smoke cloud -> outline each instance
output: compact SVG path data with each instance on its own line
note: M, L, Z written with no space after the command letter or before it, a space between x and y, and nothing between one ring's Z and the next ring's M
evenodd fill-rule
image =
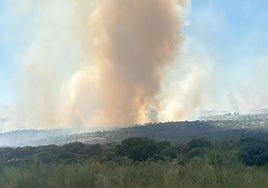
M93 117L96 123L104 125L125 125L133 123L139 123L151 121L156 116L159 106L157 96L160 92L161 81L163 68L173 62L174 56L177 52L182 39L180 34L181 26L181 22L176 11L174 2L170 0L149 0L145 1L141 0L137 1L128 0L122 1L118 0L97 2L89 20L82 19L81 28L81 39L86 52L90 53L93 62L90 66L85 68L77 77L82 80L77 82L78 86L74 84L75 96L74 101L80 103L81 97L85 99L87 105L91 105L97 98L98 104L95 104L94 109L98 109L96 113ZM90 117L84 112L83 108L78 108L79 114L86 117ZM90 88L94 91L92 99L87 99ZM90 77L98 72L94 79L94 83L89 84ZM88 112L87 107L84 111ZM154 117L151 114L155 113Z
M204 48L194 41L190 40L186 37L183 43L180 53L178 57L176 57L176 62L167 68L165 70L164 78L162 82L162 89L161 93L159 97L160 102L161 110L159 114L159 119L162 121L174 121L190 119L196 119L198 115L198 110L200 110L207 95L207 91L211 81L213 78L212 74L214 66L214 60Z
M10 0L4 3L5 9L0 20L1 25L0 40L11 46L16 72L16 84L15 89L16 101L4 108L0 108L0 129L5 131L21 128L39 128L119 126L155 121L172 121L189 119L195 116L199 111L214 110L226 110L237 111L241 113L253 113L268 105L267 95L268 89L264 87L267 81L268 59L267 55L248 57L244 57L238 65L220 61L210 48L191 32L187 31L187 26L201 24L193 27L197 33L210 26L210 22L206 24L206 16L197 14L198 21L186 20L189 2L185 0L59 0L26 0L22 1ZM218 17L208 16L218 23L223 22ZM205 37L204 41L210 39Z
M23 11L13 11L31 19L29 19L22 33L31 40L22 40L21 48L25 49L17 58L21 60L18 64L18 102L16 106L18 113L15 118L18 126L30 128L40 127L79 126L120 126L159 120L161 111L160 97L162 90L162 81L164 77L164 69L171 65L179 51L183 39L182 34L183 21L180 13L187 5L187 1L183 0L178 1L168 0L128 0L68 1L32 1L28 0L26 8L24 5Z

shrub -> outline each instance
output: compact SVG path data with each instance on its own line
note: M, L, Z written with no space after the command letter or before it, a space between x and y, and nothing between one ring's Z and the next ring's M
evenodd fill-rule
M247 165L252 165L261 166L267 164L268 164L268 144L267 140L250 137L244 137L239 140L240 154L240 156L239 157L242 162Z

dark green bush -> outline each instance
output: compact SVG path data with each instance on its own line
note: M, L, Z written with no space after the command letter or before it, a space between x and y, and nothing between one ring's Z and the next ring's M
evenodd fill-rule
M170 147L170 143L168 142L158 142L148 138L129 138L121 142L121 144L116 147L116 153L121 156L126 156L135 161L144 161L148 159L153 157L155 155L160 153L160 151L166 149L164 148Z
M186 146L187 146L186 149L186 151L189 151L196 148L207 148L211 147L211 142L207 141L208 140L201 138L197 138L199 139L194 139L189 142Z
M251 137L244 137L239 140L240 154L239 158L244 164L249 165L264 166L262 165L268 164L268 141L264 139L257 138Z

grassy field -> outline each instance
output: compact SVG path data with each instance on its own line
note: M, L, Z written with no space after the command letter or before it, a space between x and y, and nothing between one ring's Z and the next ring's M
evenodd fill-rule
M202 187L209 188L249 188L268 187L268 168L266 158L267 146L266 142L250 138L244 138L239 141L231 142L212 143L201 140L195 140L185 145L175 146L170 146L165 142L155 142L145 139L136 139L128 140L117 146L112 150L110 149L96 157L81 161L71 162L67 160L63 161L57 161L46 163L42 162L37 158L32 157L32 159L17 163L11 163L2 158L0 164L0 187L7 188L19 187L24 188L46 187L59 188L71 188L75 187L82 188L91 187L140 188L146 187L155 188L177 187L194 188L198 188ZM126 150L124 144L133 148L137 148L136 144L141 145L141 140L144 145L138 149L143 149L147 147L151 148L161 145L166 147L160 151L162 158L158 159L158 157L138 158L135 160L136 155L132 156L132 150ZM171 152L177 147L177 152L175 157L168 157L167 147ZM104 155L111 155L111 151L116 157L109 159L102 156ZM135 152L148 155L136 149Z
M177 187L196 188L200 187L223 188L229 187L238 188L268 187L268 169L265 167L260 168L254 167L247 167L240 164L233 166L219 167L211 165L202 161L195 160L185 166L181 166L170 163L160 162L148 162L136 164L126 164L122 165L114 164L103 164L97 161L80 164L65 165L61 164L50 165L38 164L33 164L1 169L0 183L0 187L6 188L17 187L27 188L34 187L56 187L54 188L75 187L81 188L90 187L120 187L124 188L129 187L138 188L147 187L156 188Z

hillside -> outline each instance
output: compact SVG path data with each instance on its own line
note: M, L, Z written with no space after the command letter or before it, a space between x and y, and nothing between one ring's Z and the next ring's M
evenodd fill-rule
M184 143L189 141L194 138L204 138L213 141L227 140L234 139L244 135L258 137L268 137L268 121L245 120L241 121L233 121L229 120L227 121L195 121L175 122L153 123L142 125L137 125L124 128L117 128L104 131L78 133L74 134L71 130L60 129L54 130L23 130L0 134L0 146L28 146L47 145L52 144L61 145L73 142L80 142L89 144L119 142L130 137L147 137L152 139L169 141L175 143Z

